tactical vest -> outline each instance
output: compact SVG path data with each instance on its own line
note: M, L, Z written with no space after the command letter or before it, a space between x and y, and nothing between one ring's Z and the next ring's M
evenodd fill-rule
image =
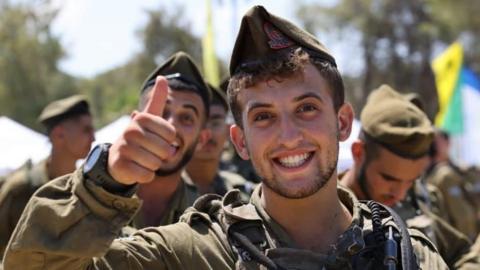
M387 207L372 201L365 202L370 210L361 214L372 220L373 230L365 230L360 226L353 224L348 233L341 236L328 254L321 254L306 250L291 248L277 247L260 216L257 212L254 205L241 203L238 191L231 191L222 200L220 196L211 194L199 198L192 208L186 211L185 217L191 216L193 210L200 215L208 215L208 219L215 222L209 222L212 228L223 242L225 246L229 246L237 258L236 269L355 269L419 269L406 225L397 214ZM382 220L393 217L395 226L391 223L382 224ZM187 217L181 221L189 222Z

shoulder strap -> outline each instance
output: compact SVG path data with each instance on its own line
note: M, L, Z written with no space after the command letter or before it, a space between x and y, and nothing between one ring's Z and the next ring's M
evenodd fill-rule
M238 191L231 191L222 199L219 195L213 194L202 195L190 208L186 210L180 221L190 223L200 218L212 224L212 229L219 230L218 234L222 240L225 238L219 235L225 235L226 239L225 244L231 247L232 251L245 262L253 261L262 265L269 269L279 269L273 261L264 255L265 251L269 246L265 230L262 224L261 220L251 219L257 213L251 213L251 209L246 207L238 198ZM225 215L225 209L223 203L236 208L234 215ZM248 216L248 218L235 218L235 215L242 216Z
M403 220L402 220L398 214L389 207L376 202L371 201L367 204L372 211L372 216L375 215L374 211L379 211L375 209L377 207L370 207L373 206L379 206L385 210L392 217L395 224L397 225L399 233L401 234L401 239L400 246L402 269L405 270L414 270L419 269L417 263L416 258L411 241L410 235L408 231L407 226Z
M229 226L227 234L229 242L238 255L245 261L254 261L270 269L278 269L275 263L265 255L265 251L268 247L268 243L265 231L260 221L247 220L243 220L234 223Z

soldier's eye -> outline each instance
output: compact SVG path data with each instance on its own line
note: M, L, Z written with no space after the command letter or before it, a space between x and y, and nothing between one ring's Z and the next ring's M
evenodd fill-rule
M254 121L257 122L267 120L273 117L272 116L270 113L262 112L263 113L259 113L254 116Z
M317 109L317 107L315 105L311 104L303 104L305 105L301 105L297 110L298 113L310 112L318 110Z
M180 123L181 122L183 124L187 125L191 125L193 124L195 119L193 118L195 117L190 114L186 113L179 116Z

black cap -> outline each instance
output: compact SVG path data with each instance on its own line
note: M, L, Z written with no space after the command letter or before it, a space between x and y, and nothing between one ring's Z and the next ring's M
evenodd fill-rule
M192 59L187 53L181 51L174 54L161 65L154 70L147 78L144 82L141 89L142 92L155 84L157 76L161 75L166 77L169 82L175 79L192 86L195 88L195 92L199 94L204 104L207 117L208 117L209 108L211 97L211 93L209 88L204 80L200 71Z
M216 87L209 83L207 83L210 88L212 95L212 105L214 104L218 104L222 105L228 112L228 107L227 98L225 94L220 88Z

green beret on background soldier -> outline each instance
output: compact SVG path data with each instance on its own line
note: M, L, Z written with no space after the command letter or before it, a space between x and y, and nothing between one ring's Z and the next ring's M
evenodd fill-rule
M76 161L80 159L85 158L89 151L94 138L94 133L91 116L88 103L85 97L81 95L77 95L52 102L45 107L38 119L45 129L51 143L51 153L47 158L35 164L27 164L10 175L6 180L0 192L0 256L2 255L10 237L28 201L34 192L40 187L51 180L60 176L73 172L76 168Z
M114 239L122 227L128 223L140 206L140 200L131 197L137 183L151 182L155 170L164 166L162 162L148 166L147 161L138 156L131 160L116 151L119 142L112 144L106 164L94 162L93 166L103 167L115 182L115 187L105 185L104 176L94 176L82 169L67 177L60 178L44 187L31 201L9 244L5 259L6 266L12 269L63 269L67 268L112 269L377 269L388 266L400 269L448 269L430 241L419 231L406 229L388 210L375 202L361 203L348 191L337 188L337 174L338 142L349 137L354 110L344 100L343 83L334 59L314 37L286 20L269 13L262 6L253 6L243 18L230 63L231 79L228 92L229 103L235 120L230 132L235 147L242 158L251 160L262 182L255 190L249 203L242 203L239 192L231 191L223 197L211 194L201 197L184 214L177 224L140 230L128 238ZM156 152L148 154L168 158L170 136L174 135L161 119L167 86L164 78L160 77L156 81L149 106L142 112L137 112L134 119L147 118L158 136ZM133 163L149 167L151 171L138 169ZM49 229L38 230L38 226Z
M223 196L230 190L237 189L241 191L244 198L247 203L254 186L254 184L246 180L240 175L220 168L222 155L229 137L230 123L226 123L229 110L225 94L219 89L209 84L208 85L212 93L212 98L210 106L210 114L205 127L210 131L208 142L198 147L186 167L182 176L187 183L197 189L200 194L214 193Z
M429 162L428 154L433 138L433 127L427 116L407 98L403 96L388 85L383 85L371 92L361 114L360 119L362 127L358 140L354 142L351 147L354 165L341 179L341 183L352 190L359 199L368 200L374 200L394 208L410 228L418 229L427 235L435 244L440 254L451 269L480 269L479 255L471 250L471 244L467 237L452 227L425 207L420 208L417 201L405 202L407 195L424 172Z

